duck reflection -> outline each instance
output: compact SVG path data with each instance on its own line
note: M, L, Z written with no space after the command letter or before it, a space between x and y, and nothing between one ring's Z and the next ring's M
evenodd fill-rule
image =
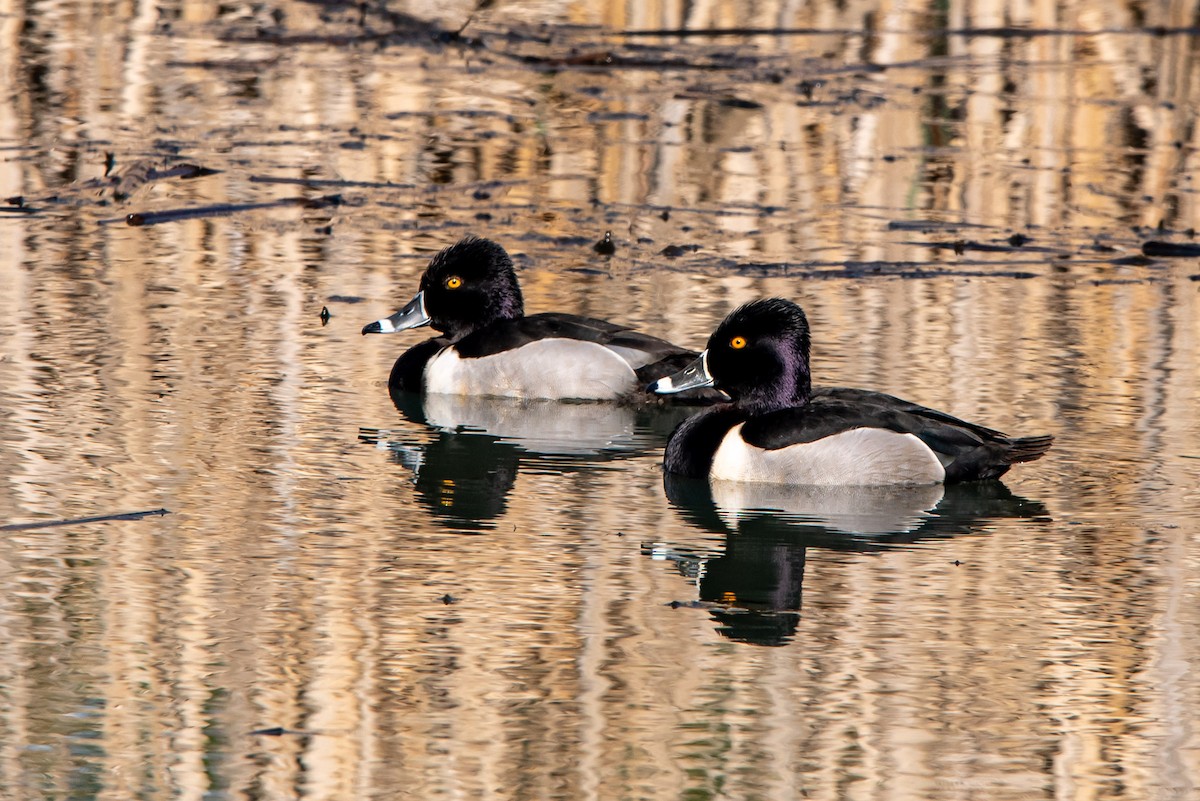
M664 478L667 498L691 524L724 537L724 550L718 554L685 553L660 543L643 544L643 552L655 558L674 561L681 573L697 581L700 602L708 607L721 635L738 642L776 646L790 642L799 623L806 556L809 548L876 553L925 540L956 537L977 532L989 521L1005 518L1047 518L1045 506L1015 495L1000 481L884 488L844 487L798 487L686 479L668 474Z
M411 472L418 500L431 512L435 520L450 527L476 531L495 527L494 521L506 511L508 497L523 465L558 472L594 469L605 462L636 455L661 446L675 425L688 415L689 409L673 407L638 408L600 403L568 403L552 401L408 393L394 393L393 402L406 419L433 433L407 437L405 432L360 429L360 440L388 450L393 461Z

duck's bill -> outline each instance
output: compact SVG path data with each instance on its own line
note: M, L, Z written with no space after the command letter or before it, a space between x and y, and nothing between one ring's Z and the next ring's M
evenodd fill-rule
M673 394L692 389L713 386L714 380L708 369L706 349L698 358L682 370L672 375L659 379L648 386L649 391L660 394Z
M383 333L391 333L419 327L431 324L431 319L425 309L423 291L417 294L404 308L389 317L378 320L367 325L362 330L362 334Z

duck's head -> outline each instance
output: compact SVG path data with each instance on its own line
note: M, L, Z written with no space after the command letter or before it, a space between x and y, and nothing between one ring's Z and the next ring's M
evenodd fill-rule
M699 387L714 386L728 394L737 406L751 412L762 412L807 403L811 393L811 377L809 365L810 337L808 322L802 309L791 301L773 298L750 302L738 308L725 318L710 337L706 348L694 362L682 371L651 384L649 390L662 394L669 394Z
M523 315L523 300L511 259L501 246L490 240L469 235L434 256L421 278L419 292L403 309L391 316L368 324L361 333L389 333L429 325L456 341L478 329L499 320L519 318Z

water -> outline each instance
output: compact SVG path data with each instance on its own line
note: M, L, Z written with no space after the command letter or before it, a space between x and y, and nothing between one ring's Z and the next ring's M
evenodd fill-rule
M1196 795L1200 436L1197 410L1200 273L1195 257L1142 257L1147 241L1191 247L1197 223L1193 7L1149 4L839 6L504 3L482 11L456 40L468 5L160 2L131 5L50 1L0 4L0 199L16 196L0 219L0 697L0 795L6 798L589 798L1184 799ZM663 481L660 448L678 416L584 405L431 402L397 409L385 392L390 362L418 336L360 337L361 326L407 301L430 254L470 230L497 238L515 255L529 311L560 310L619 319L694 348L734 304L770 294L798 299L813 320L816 381L886 390L1016 434L1054 433L1052 453L989 487L764 496ZM620 36L622 29L794 28L788 35ZM591 248L608 230L617 246L610 258Z

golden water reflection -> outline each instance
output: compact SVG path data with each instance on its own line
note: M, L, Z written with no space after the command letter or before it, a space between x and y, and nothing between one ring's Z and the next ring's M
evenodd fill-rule
M506 3L482 10L456 40L469 4L0 2L0 201L0 341L0 526L0 619L0 789L17 798L441 798L1187 798L1197 786L1196 582L1200 463L1196 258L1141 258L1145 241L1193 245L1195 134L1194 4L840 4ZM1049 457L1014 471L994 497L971 494L788 509L789 499L720 495L688 502L663 485L659 448L675 417L583 406L548 414L458 406L396 410L384 386L392 358L415 338L360 338L359 328L410 295L428 255L470 230L495 237L515 253L529 310L565 310L623 320L695 348L733 305L768 294L800 299L813 319L817 381L882 388L1012 432L1056 434ZM807 35L627 36L619 32L683 28L823 29ZM38 528L43 523L162 507L168 516ZM609 229L618 245L610 260L590 247ZM183 163L219 173L163 177Z

